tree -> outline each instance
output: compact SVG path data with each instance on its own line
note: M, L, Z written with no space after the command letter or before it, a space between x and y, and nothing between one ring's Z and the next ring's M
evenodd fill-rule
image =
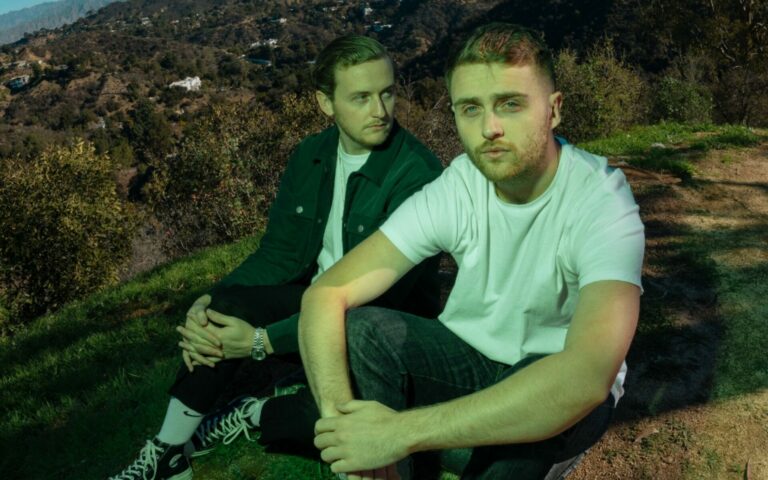
M140 99L134 110L130 113L129 120L124 127L124 132L132 147L137 160L145 166L152 166L169 154L174 144L173 137L169 124L163 115L157 112L153 103L145 99Z
M93 145L77 139L71 146L51 146L30 161L15 157L0 163L0 249L0 291L4 291L4 304L11 314L7 317L15 324L93 291L104 285L116 282L119 268L130 252L135 221L132 209L119 201L113 177L113 165L109 157L96 155ZM9 325L0 325L1 330Z

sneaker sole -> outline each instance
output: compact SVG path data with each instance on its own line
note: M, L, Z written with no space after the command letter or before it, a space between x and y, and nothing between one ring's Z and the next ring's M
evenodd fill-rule
M210 453L214 450L215 450L216 446L215 446L208 448L197 451L195 451L188 456L191 458L198 458L206 455ZM186 479L178 479L181 480L188 480ZM171 480L175 480L177 479L173 479Z

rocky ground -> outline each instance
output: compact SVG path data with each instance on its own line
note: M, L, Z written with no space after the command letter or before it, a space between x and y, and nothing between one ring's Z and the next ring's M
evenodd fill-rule
M600 479L768 479L768 398L766 362L753 362L767 347L758 339L766 337L768 283L768 144L755 147L712 151L695 158L696 172L690 181L633 168L624 168L639 202L646 227L647 241L642 322L628 359L630 374L626 382L627 394L620 404L615 425L568 478L575 480ZM750 328L756 341L750 344L750 335L738 331Z

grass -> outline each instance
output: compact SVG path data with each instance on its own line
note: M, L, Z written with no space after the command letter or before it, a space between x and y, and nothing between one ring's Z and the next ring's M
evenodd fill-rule
M762 137L747 127L728 125L713 125L707 124L691 125L663 122L653 126L638 126L616 135L579 144L582 149L601 155L611 157L620 157L631 165L655 171L667 172L677 176L684 180L690 180L696 171L695 162L709 151L737 147L746 147L753 146L760 142Z
M0 339L0 470L3 478L26 479L54 478L86 480L107 477L132 460L142 441L156 433L167 403L166 390L180 364L174 328L191 302L256 247L256 238L230 245L211 249L150 271L122 285L69 305L57 312L39 319L14 337ZM707 400L725 399L768 387L768 359L763 352L768 340L768 308L764 301L768 293L768 264L759 264L739 269L718 267L710 258L718 245L727 245L745 232L694 232L667 225L647 225L649 231L663 232L673 241L654 261L664 275L647 284L638 344L641 352L655 356L660 382L666 382L668 375L701 359L665 354L666 342L699 342L698 332L682 330L669 322L669 311L690 300L668 280L699 286L705 277L705 293L715 295L718 301L717 319L727 326L717 346L717 358ZM681 174L694 166L698 155L713 149L750 146L764 138L742 127L662 124L641 128L579 146L609 156L626 158L629 164ZM256 444L241 440L195 462L196 477L216 480L333 478L314 461L292 456L269 453ZM720 468L720 459L712 451L706 462L712 468ZM655 198L671 194L668 187L645 193ZM657 438L649 438L647 448L657 448ZM663 142L665 149L651 146ZM639 198L641 205L650 198Z

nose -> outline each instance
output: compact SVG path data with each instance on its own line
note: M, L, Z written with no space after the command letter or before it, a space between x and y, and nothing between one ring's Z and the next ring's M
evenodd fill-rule
M388 114L386 105L384 101L381 96L377 95L373 97L371 108L371 115L375 118L386 118Z
M497 115L492 111L485 113L483 117L482 132L484 138L491 140L498 138L504 134L502 126L500 121Z

